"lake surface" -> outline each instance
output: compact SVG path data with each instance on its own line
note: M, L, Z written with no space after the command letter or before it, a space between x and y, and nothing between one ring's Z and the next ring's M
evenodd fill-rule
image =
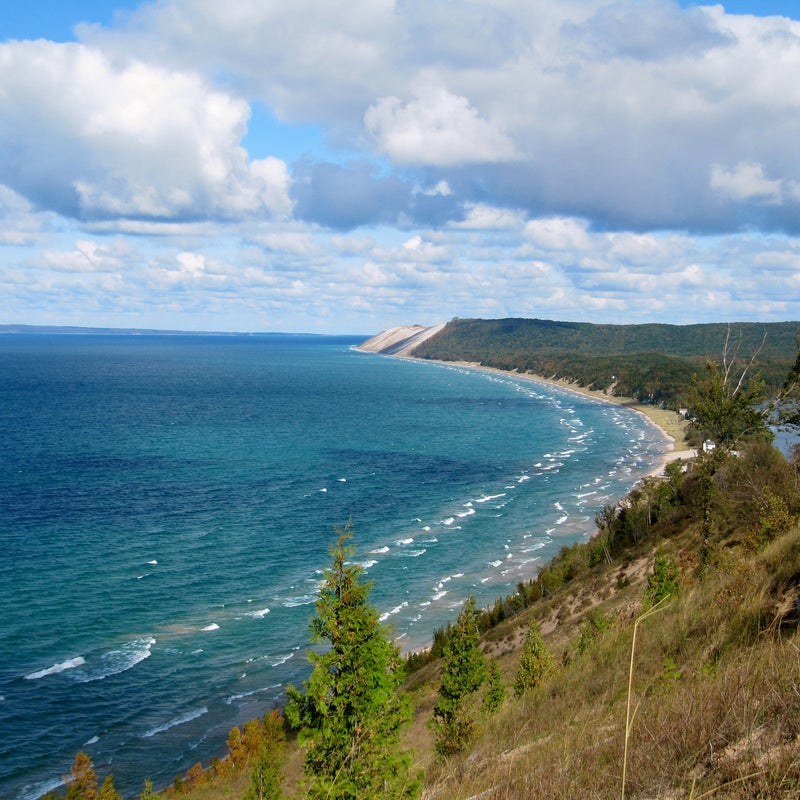
M455 619L463 599L472 593L482 606L510 592L564 545L591 534L596 511L624 495L652 466L666 446L658 431L637 413L540 383L467 368L365 354L351 348L364 337L5 335L0 344L0 798L32 798L59 784L79 749L90 754L101 777L111 771L125 796L137 796L146 776L160 787L193 764L223 753L229 729L282 703L284 686L307 677L308 622L336 528L352 520L359 561L374 584L371 597L404 650L427 644L435 628Z

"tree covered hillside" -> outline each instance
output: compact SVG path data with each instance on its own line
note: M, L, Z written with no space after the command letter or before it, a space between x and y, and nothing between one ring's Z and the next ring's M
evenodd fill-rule
M779 386L797 353L797 334L800 322L762 323L717 323L682 326L661 324L611 325L513 318L494 320L456 318L412 352L415 357L448 361L466 361L507 370L512 370L568 380L583 386L674 408L683 404L692 375L701 372L707 360L718 360L727 348L728 355L749 358L756 354L756 371L769 386Z

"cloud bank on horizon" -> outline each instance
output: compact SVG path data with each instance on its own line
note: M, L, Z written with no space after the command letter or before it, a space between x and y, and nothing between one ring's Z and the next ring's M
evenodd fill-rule
M113 10L114 3L85 2L70 34L36 33L36 23L0 23L0 321L22 323L370 333L402 323L430 324L456 316L522 316L603 322L773 320L800 319L800 23L789 2L709 4L661 0L356 0L343 6L311 0L240 0L234 5L195 0L160 0ZM29 13L47 19L45 2L31 2Z

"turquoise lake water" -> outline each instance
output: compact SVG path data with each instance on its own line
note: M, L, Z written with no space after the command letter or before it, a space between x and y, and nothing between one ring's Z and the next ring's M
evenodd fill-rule
M375 584L371 597L404 650L424 645L436 627L454 619L468 594L484 605L509 592L566 544L591 534L596 510L619 499L653 464L666 447L658 431L637 413L546 385L467 368L379 356L351 349L364 337L252 336L92 336L8 335L0 338L0 713L0 797L32 798L57 785L79 749L90 754L101 777L111 771L125 796L137 796L145 776L161 787L194 763L222 754L229 729L281 703L286 682L302 683L309 670L305 655L315 593L338 527L352 520L359 561Z

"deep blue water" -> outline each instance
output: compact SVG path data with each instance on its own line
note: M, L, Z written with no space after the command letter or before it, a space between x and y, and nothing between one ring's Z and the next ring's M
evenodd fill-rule
M374 586L371 597L405 650L427 643L434 629L455 617L461 601L473 593L481 606L510 591L565 544L590 534L597 509L625 494L665 448L659 433L634 412L531 381L452 366L389 358L352 351L353 337L237 336L181 337L5 335L0 343L0 798L32 798L57 784L80 748L90 754L101 776L111 771L125 796L137 796L145 776L162 786L193 764L223 753L228 730L282 702L284 685L307 677L308 620L336 527L352 519L358 556Z

